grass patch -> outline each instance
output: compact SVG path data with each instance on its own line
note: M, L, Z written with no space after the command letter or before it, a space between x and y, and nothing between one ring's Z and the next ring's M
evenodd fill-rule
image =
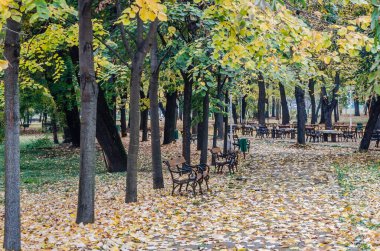
M78 149L73 149L54 145L50 139L46 137L30 139L30 138L22 136L20 143L21 161L20 165L21 171L21 186L29 190L35 190L45 184L50 184L55 182L67 180L79 176L80 153ZM4 190L4 145L0 145L0 190ZM97 158L96 173L101 174L106 172L104 166L101 152L97 152Z

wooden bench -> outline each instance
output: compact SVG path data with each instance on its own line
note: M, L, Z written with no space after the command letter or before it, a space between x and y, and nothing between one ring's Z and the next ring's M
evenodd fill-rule
M371 141L375 141L376 143L375 147L377 148L379 147L380 137L380 131L376 130L377 131L373 131L371 138Z
M215 172L218 173L223 173L223 169L226 165L228 167L230 175L231 174L237 172L238 162L238 152L234 151L230 152L224 155L219 147L214 147L216 148L209 149L214 160Z
M201 195L203 193L202 186L203 180L206 184L207 190L209 190L208 182L209 178L209 166L206 164L201 164L193 166L187 164L185 158L182 156L163 162L166 164L171 175L173 185L171 194L174 195L175 190L179 187L179 193L181 194L182 187L186 184L186 190L187 192L189 185L192 189L193 195L196 196L196 188L198 184Z

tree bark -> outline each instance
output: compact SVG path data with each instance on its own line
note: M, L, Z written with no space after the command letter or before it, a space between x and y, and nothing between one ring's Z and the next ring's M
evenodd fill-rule
M137 163L139 148L139 129L140 107L140 92L141 82L144 60L151 46L152 39L157 30L157 21L151 22L149 31L144 40L143 37L143 21L137 16L138 29L137 27L137 50L132 59L132 64L130 90L130 117L129 115L130 123L130 140L128 154L129 154L127 164L128 168L127 175L126 203L137 202Z
M245 123L246 121L247 104L246 97L247 99L247 95L244 95L242 98L242 122Z
M206 94L203 100L203 107L202 126L202 143L201 148L200 163L208 164L207 163L208 143L208 132L209 112L209 89L208 91L207 89Z
M78 0L79 26L79 55L80 77L81 103L81 134L80 138L81 144L80 173L78 201L77 215L76 222L85 224L94 222L95 182L96 149L95 145L96 131L97 100L98 90L98 86L95 80L93 49L93 30L91 18L91 0Z
M279 83L280 97L281 101L282 119L282 124L285 125L290 123L290 117L289 110L286 97L285 89L282 83Z
M378 95L375 102L372 102L371 109L369 109L369 117L365 130L363 137L360 144L359 151L367 151L369 148L373 131L374 131L379 118L380 112L380 98Z
M19 83L18 85L20 50L20 39L19 35L21 31L21 24L8 17L6 24L7 28L5 37L4 54L9 63L8 67L5 71L4 83L5 109L5 185L5 200L4 205L5 209L4 224L4 241L3 245L6 250L21 250L21 234L20 230L21 226L20 219L20 148L19 144L20 128L19 122L20 114Z
M158 52L157 43L157 35L156 33L154 39L153 37L151 52L151 73L149 93L150 100L151 122L151 138L152 160L153 182L153 188L156 189L164 188L164 182L162 169L161 152L160 138L159 115L159 104L158 100L159 78L159 67L160 67L157 56Z
M357 97L355 97L354 102L355 111L354 116L360 116L360 107L359 98Z
M280 108L281 110L280 106L280 102L277 98L276 103L276 120L279 120L280 118Z
M184 95L183 122L183 135L182 154L186 161L190 164L191 162L191 150L190 146L191 142L191 111L192 89L193 81L192 77L192 73L188 71L188 72L181 71L182 76L184 81L184 90L183 97Z
M203 137L203 125L202 121L199 121L197 124L197 150L200 151L202 147ZM203 117L203 110L202 112L202 119Z
M340 76L338 72L336 72L335 79L334 81L335 85L332 91L331 100L330 102L329 99L327 95L326 87L322 87L321 92L323 96L323 108L324 110L322 115L324 116L325 122L325 127L328 129L332 129L333 125L332 124L332 113L337 105L338 102L337 97L337 92L339 91L340 83Z
M234 103L232 103L232 112L234 125L235 124L239 123L238 122L238 117L237 113L236 104Z
M175 141L174 134L174 133L176 126L176 117L175 115L176 111L176 107L177 91L175 91L170 93L166 93L166 105L165 118L164 131L164 135L163 144L169 144Z
M335 108L334 109L334 119L335 123L339 121L339 105L337 101Z
M114 119L109 108L105 98L105 94L103 90L99 88L97 107L96 130L96 137L105 154L107 162L106 168L108 172L123 172L127 170L127 154L123 145L119 134L115 125Z
M229 117L229 105L228 91L226 91L225 94L225 103L226 107L225 107L224 124L224 142L223 149L224 153L227 153L228 149L228 139L229 125L228 121Z
M318 123L323 124L325 123L325 111L326 113L325 109L326 110L324 102L324 97L321 91L320 97L320 101L321 113L320 122ZM321 89L322 91L322 88Z
M144 107L144 108L145 109L140 112L141 116L140 124L140 128L142 131L142 142L148 141L148 123L149 109L148 107ZM140 96L141 98L145 98L145 93L142 91L140 91Z
M297 85L295 88L295 95L297 106L297 143L300 144L304 145L306 143L305 138L305 123L307 118L306 117L306 109L304 97L304 91L301 87Z
M264 79L261 73L259 73L258 84L259 88L258 107L258 121L260 125L265 125L265 121L266 105L266 95L265 84Z
M276 117L275 113L276 109L275 111L276 105L275 98L276 97L272 96L272 105L271 109L272 107L271 112L272 112L271 117Z
M222 79L221 81L220 74L218 78L217 93L218 102L217 106L220 111L215 113L215 119L217 130L217 135L218 139L223 139L224 135L223 120L223 113L222 115L223 108L223 104L222 106L223 100L223 91L222 93L223 86Z
M309 84L308 84L310 100L311 104L311 124L316 124L317 122L316 106L315 95L315 80L313 79L309 79Z
M56 111L53 111L51 120L52 126L53 140L54 144L59 144L58 135L58 129L57 124Z
M121 132L121 136L123 137L127 137L127 130L126 113L126 106L125 108L126 103L127 97L126 93L123 99L124 99L121 105L120 112L120 118Z

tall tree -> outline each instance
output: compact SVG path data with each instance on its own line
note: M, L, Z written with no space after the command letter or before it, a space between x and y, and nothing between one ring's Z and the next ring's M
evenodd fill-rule
M165 118L164 131L164 135L163 144L169 144L175 141L174 134L174 133L176 126L176 119L175 112L176 114L176 109L177 91L172 91L174 92L167 92L166 95L166 103Z
M13 20L12 18L8 18L6 24L7 28L5 37L4 54L9 63L9 67L5 70L4 85L5 107L5 206L4 233L4 246L5 250L21 250L20 215L20 150L19 143L20 129L19 122L20 114L19 85L18 81L19 71L20 49L20 40L21 24Z
M137 39L136 44L137 48L132 59L132 64L130 84L130 111L129 115L130 123L130 138L128 154L128 161L126 202L137 202L137 163L139 148L139 128L140 106L140 92L141 82L144 60L151 47L152 40L154 35L157 31L157 21L150 23L148 33L144 39L144 24L138 15L137 17Z
M94 60L93 51L93 28L91 18L91 0L78 0L79 26L79 57L80 79L81 103L81 140L80 144L81 148L79 189L77 215L76 222L85 224L94 222L95 182L96 148L95 144L96 134L97 97L98 95L98 86L95 80Z
M369 117L368 121L366 125L364 134L360 144L359 151L367 151L369 148L371 140L372 134L375 128L379 118L380 112L380 98L378 95L375 97L371 98L371 105L369 111Z
M158 88L159 90L159 73L160 67L157 54L158 54L157 35L156 33L152 41L151 56L151 73L149 93L150 100L151 122L151 137L152 157L153 179L153 188L155 189L164 188L164 183L162 169L161 153L160 138L159 115Z
M338 101L337 98L340 85L340 77L339 72L336 72L335 77L334 83L334 87L332 91L331 98L329 99L325 86L322 87L321 90L323 97L322 116L324 116L326 128L328 129L332 129L332 113L337 105Z
M200 163L206 163L207 165L208 142L208 133L209 113L209 90L207 90L205 96L203 100L203 105L202 130L202 141L201 150Z

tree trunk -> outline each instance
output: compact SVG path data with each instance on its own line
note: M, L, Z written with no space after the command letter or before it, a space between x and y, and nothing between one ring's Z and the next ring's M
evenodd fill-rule
M277 98L276 103L276 120L279 120L280 118L280 108L281 110L280 106L280 102Z
M207 89L203 102L203 110L202 129L202 143L201 150L200 163L208 164L207 163L208 143L208 132L209 112L209 92Z
M20 231L20 158L20 148L19 144L20 128L19 122L20 114L19 85L18 83L19 69L20 45L20 40L19 35L21 31L21 24L8 17L6 24L7 28L5 32L4 56L8 60L9 65L5 72L4 82L5 122L5 158L4 162L5 168L5 200L4 205L5 209L4 224L4 241L3 245L6 250L21 250Z
M51 120L52 126L53 140L54 144L59 144L58 135L58 131L56 115L56 111L53 111L53 112Z
M320 124L324 124L325 122L325 114L326 110L324 102L324 98L322 93L321 91L320 98L321 114L320 120Z
M95 80L94 62L93 53L93 30L91 18L91 0L78 0L79 26L79 55L80 77L81 103L81 135L80 139L81 143L80 174L78 202L77 215L76 222L85 224L94 222L95 176L96 154L95 140L96 136L96 126L97 104L98 86Z
M157 31L157 20L150 24L149 31L145 39L142 39L143 35L143 21L137 16L138 29L137 27L137 35L138 39L137 44L137 50L133 57L132 64L130 88L130 117L129 115L130 123L130 140L128 154L129 154L127 164L128 168L127 173L127 185L126 202L128 203L137 201L137 163L139 148L139 129L140 107L140 94L141 82L144 60L147 54L150 49L153 36Z
M359 151L367 151L369 148L373 131L374 131L379 118L380 112L380 98L378 95L375 102L372 102L371 109L369 109L369 117L365 130L363 137L360 144Z
M159 78L159 64L157 54L158 54L157 41L157 35L156 33L154 39L153 37L151 52L151 73L149 93L150 100L151 122L151 138L152 160L153 182L153 188L156 189L164 188L164 182L162 169L161 152L160 138L159 115L159 104L158 100Z
M96 131L96 137L105 154L107 163L106 162L107 172L122 172L127 170L127 155L119 134L116 127L111 111L108 107L105 97L104 91L99 87L99 92L97 106Z
M355 111L354 116L360 116L360 109L359 98L357 97L355 97L354 102Z
M223 152L226 153L227 153L228 149L228 138L229 126L228 122L229 116L229 105L228 91L226 91L225 94L225 103L226 107L225 107L224 124L224 139ZM232 135L231 136L232 138Z
M141 111L140 130L142 130L142 142L148 141L148 124L149 108L145 106L143 111ZM145 98L145 95L143 91L140 91L140 96L141 98Z
M190 164L191 162L191 150L190 146L191 142L191 109L192 91L192 87L193 83L192 74L191 72L185 72L181 71L184 81L184 91L183 96L184 94L183 123L183 135L182 154L186 161Z
M261 73L259 73L258 84L259 88L258 107L258 121L260 125L265 125L265 121L266 105L266 97L265 84L264 79Z
M125 107L126 103L125 103L127 99L127 95L124 96L125 101L123 102L122 102L120 110L120 118L121 132L121 136L123 137L127 137L127 131L126 114L126 109Z
M76 104L72 106L70 110L69 110L67 106L64 107L64 111L67 125L68 126L71 138L71 142L73 147L79 147L80 145L80 116L78 107Z
M194 123L192 123L192 127L191 130L192 134L196 135L194 134L198 135L198 124ZM194 120L196 119L198 115L198 111L195 109L193 109L192 114L192 119Z
M282 124L285 125L290 123L290 117L289 110L286 97L285 89L282 83L279 83L280 96L281 100L282 119Z
M197 124L197 150L200 151L202 147L203 137L203 125L202 121L199 121ZM203 117L203 110L202 112L202 119Z
M176 111L176 107L177 91L175 91L171 93L166 93L166 105L165 118L164 131L164 135L163 144L171 144L174 140L175 142L174 133L176 126L176 117L175 115Z
M275 98L276 97L272 96L272 106L271 113L272 111L271 117L276 117L275 112L276 105Z
M317 122L316 106L315 95L315 80L313 79L309 79L309 84L308 84L310 100L311 104L311 124L316 124Z
M245 123L246 121L246 116L247 100L246 102L247 95L244 95L242 98L242 122Z
M332 91L331 100L330 102L329 99L327 95L326 87L322 87L321 89L323 105L323 109L324 109L323 113L325 121L325 126L328 130L333 128L332 121L332 113L337 105L338 104L337 95L338 90L339 92L340 82L340 76L338 72L336 72L335 79L334 81L335 85Z
M222 115L223 108L223 104L222 106L223 101L222 82L222 81L219 76L218 80L217 93L218 102L217 106L219 110L219 112L216 112L215 115L215 119L217 130L217 135L218 139L223 139L224 135L223 120L223 113Z
M297 106L297 143L300 144L304 145L306 143L305 138L305 130L306 114L306 110L304 96L304 91L301 87L297 85L295 88L295 95Z
M337 102L336 105L334 109L334 119L335 123L339 121L339 107Z
M234 103L232 103L232 110L233 120L234 124L238 124L238 117L237 113L236 104Z

